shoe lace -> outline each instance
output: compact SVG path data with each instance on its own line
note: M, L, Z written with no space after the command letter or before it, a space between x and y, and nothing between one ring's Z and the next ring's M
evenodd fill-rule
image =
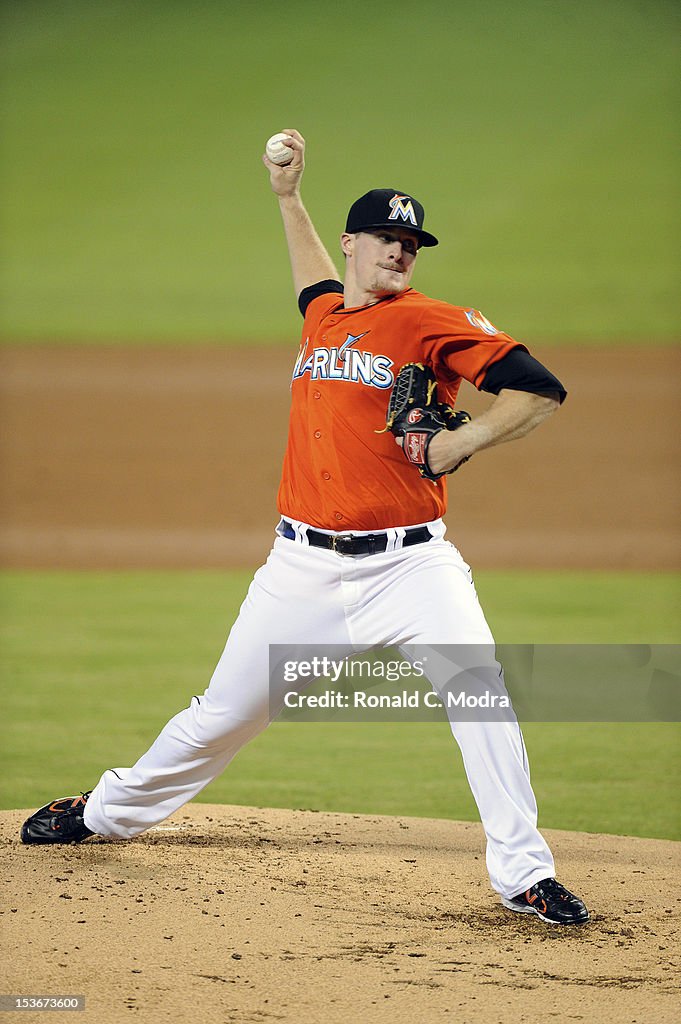
M571 895L565 887L554 878L549 878L541 882L542 891L547 895L564 899L568 899Z

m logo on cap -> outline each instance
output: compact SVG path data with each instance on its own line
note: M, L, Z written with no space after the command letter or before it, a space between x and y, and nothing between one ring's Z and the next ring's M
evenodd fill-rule
M389 201L391 212L388 219L394 221L400 219L407 223L411 223L415 228L417 225L416 216L413 207L413 203L410 197L396 194Z

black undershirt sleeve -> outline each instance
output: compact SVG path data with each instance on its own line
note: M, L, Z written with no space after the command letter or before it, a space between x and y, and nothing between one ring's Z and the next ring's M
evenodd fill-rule
M567 394L561 382L541 363L522 348L514 348L488 369L483 382L480 386L480 390L497 395L503 388L540 394L555 393L562 404Z
M321 295L329 293L337 293L342 295L344 291L343 285L339 280L328 279L304 288L301 292L298 298L298 306L303 317L305 316L308 306L313 300Z

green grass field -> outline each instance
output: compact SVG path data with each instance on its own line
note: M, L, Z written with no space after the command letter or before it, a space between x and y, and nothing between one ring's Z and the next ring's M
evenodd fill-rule
M268 134L297 126L309 140L304 196L321 234L333 253L350 202L371 186L405 188L425 201L428 226L444 244L420 255L414 286L443 299L480 308L499 326L527 342L674 343L680 336L677 299L678 157L677 9L665 0L570 0L441 4L438 0L369 5L351 0L334 9L306 0L281 5L135 0L8 0L0 7L2 251L0 338L6 342L231 343L297 339L299 330L281 225L260 158ZM95 783L103 767L133 762L172 714L205 686L248 583L242 573L7 573L2 578L3 743L0 753L0 807L28 806ZM444 725L274 725L203 793L208 801L466 818L476 818L457 749ZM544 826L680 838L678 724L530 724L525 729ZM477 586L498 640L504 643L678 643L680 586L673 575L480 573Z
M3 741L0 762L0 803L1 807L34 806L58 794L91 787L105 767L132 764L169 718L206 685L247 586L250 574L207 572L56 573L14 572L2 576ZM445 724L386 724L276 723L238 755L232 767L202 793L203 801L358 812L477 819L459 754ZM678 783L681 766L681 725L670 723L528 723L525 730L543 826L681 839L681 800ZM499 642L671 643L679 641L679 578L672 576L578 573L524 575L486 572L477 576L478 591Z
M428 225L444 243L421 257L414 285L457 304L472 304L517 338L536 341L670 341L680 336L676 298L678 233L677 62L678 10L665 0L480 2L367 4L349 0L332 12L311 0L241 4L68 0L7 0L2 6L3 258L2 333L6 340L229 341L297 338L299 330L280 222L259 157L268 134L295 125L308 137L307 202L325 240L334 253L348 204L371 186L409 189L425 201Z

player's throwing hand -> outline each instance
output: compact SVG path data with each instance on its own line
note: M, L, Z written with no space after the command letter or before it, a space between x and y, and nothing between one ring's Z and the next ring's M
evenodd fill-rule
M298 191L305 164L304 156L305 146L305 141L302 135L296 129L284 129L282 133L289 137L285 144L293 150L293 159L283 166L275 163L264 152L262 158L263 162L270 172L270 180L273 191L279 196L286 196L293 195Z

